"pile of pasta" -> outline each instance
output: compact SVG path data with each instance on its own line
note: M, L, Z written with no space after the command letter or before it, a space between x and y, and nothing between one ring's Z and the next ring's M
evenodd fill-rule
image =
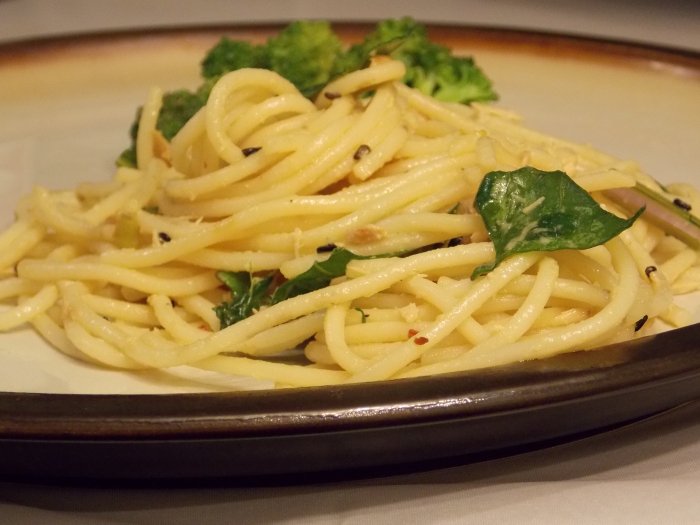
M19 203L14 224L0 235L0 296L8 306L0 312L1 331L28 323L55 348L72 357L108 367L133 370L185 366L274 381L277 386L309 386L395 379L488 367L591 348L653 332L656 319L676 327L689 323L689 314L673 304L674 292L689 292L698 283L697 252L642 219L609 243L588 250L527 253L510 257L488 275L470 280L474 267L495 259L494 249L472 202L483 175L493 170L511 171L523 166L564 171L611 213L629 216L604 197L603 190L652 182L633 161L621 161L591 148L525 128L516 114L491 105L464 105L440 102L399 82L405 72L402 62L377 58L370 67L335 80L310 102L289 82L270 70L244 69L226 74L215 84L207 103L169 143L155 129L162 98L161 89L151 88L141 115L137 143L137 168L119 168L110 182L85 184L67 192L36 188ZM263 307L244 320L222 329L213 307L231 298L215 273L220 270L256 274L278 270L288 280L328 256L327 245L342 247L361 255L400 253L407 255L350 261L345 275L333 280L329 286ZM308 362L290 365L277 357L301 348Z

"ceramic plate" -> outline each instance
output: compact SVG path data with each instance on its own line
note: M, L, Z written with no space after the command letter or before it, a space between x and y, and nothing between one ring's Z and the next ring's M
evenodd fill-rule
M490 452L580 434L653 414L700 396L700 327L691 327L600 350L476 372L372 384L275 391L237 391L258 384L180 368L165 372L132 373L103 370L73 361L50 348L28 329L0 336L0 474L13 478L162 480L166 479L273 476L422 464L464 456L477 459ZM279 27L208 28L82 36L11 44L0 47L0 227L10 223L16 201L35 184L67 189L84 180L105 180L112 176L114 159L128 144L127 129L150 84L168 89L198 86L198 61L222 35L262 42ZM475 28L430 27L433 38L473 57L492 79L501 97L499 104L521 113L530 127L594 146L618 157L635 159L658 180L700 183L700 55L689 52L548 34ZM359 40L368 27L342 24L336 28L347 42ZM698 300L681 298L697 318Z

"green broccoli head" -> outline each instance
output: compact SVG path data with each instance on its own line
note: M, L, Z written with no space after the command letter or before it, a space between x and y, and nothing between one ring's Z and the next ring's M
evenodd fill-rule
M212 82L206 82L194 93L184 89L164 94L162 105L156 125L156 128L169 142L185 124L195 115L197 111L205 105L213 84ZM142 107L136 111L135 119L130 129L131 146L123 152L117 160L117 166L136 167L136 144Z
M486 102L496 100L497 96L493 90L490 81L475 64L471 57L455 57L448 48L426 41L425 45L408 52L402 50L402 56L398 57L407 64L407 73L403 80L406 84L434 97L439 100L467 104L474 102Z
M257 46L244 41L234 41L224 37L207 54L201 64L202 68L202 76L207 79L213 78L217 78L228 72L244 68L266 68L266 55L264 46Z
M270 38L265 45L255 45L242 41L233 41L223 37L216 46L209 51L202 63L202 76L208 79L217 78L228 72L244 68L262 68L274 71L290 81L306 96L312 97L329 81L332 69L337 57L343 53L343 44L332 30L330 24L324 21L299 21L289 24L276 38Z
M116 165L119 167L130 167L135 168L137 164L136 151L136 138L138 133L140 116L142 111L142 107L139 107L136 113L135 119L130 128L129 134L131 141L130 147L124 150L116 160Z
M406 74L403 80L406 84L440 100L466 104L476 101L491 101L497 98L489 80L474 63L471 58L454 57L448 48L430 41L425 28L409 17L399 19L391 19L380 22L372 33L367 36L362 43L353 46L337 60L334 69L334 77L342 75L367 66L372 56L383 53L406 64Z
M157 122L156 127L169 142L191 118L205 105L208 95L206 92L206 98L200 90L194 93L187 90L178 90L164 95L162 107Z
M332 30L330 24L324 21L298 21L290 24L275 38L271 38L267 43L265 48L268 67L293 83L305 96L312 97L329 81L334 64L338 56L344 52L342 43Z

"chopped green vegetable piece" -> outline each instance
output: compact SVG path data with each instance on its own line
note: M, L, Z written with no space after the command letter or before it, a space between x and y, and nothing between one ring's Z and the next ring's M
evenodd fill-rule
M474 203L475 209L480 213L496 251L496 261L476 267L471 279L491 271L507 257L512 254L538 251L550 251L566 249L582 250L603 244L631 226L645 209L639 209L629 221L622 219L604 210L587 192L561 171L544 172L531 167L525 167L512 172L494 171L485 176L477 192Z
M142 109L142 107L139 107L136 112L135 119L130 126L129 135L131 142L130 147L123 151L118 159L115 164L119 167L127 167L136 168L137 164L136 151L136 142L139 126L139 121Z
M365 314L365 313L362 309L358 307L359 308L353 308L361 314L361 323L364 324L365 324L367 319L369 316L369 314Z
M263 277L255 277L247 272L236 272L218 271L217 276L231 291L232 301L222 303L213 309L220 321L222 329L234 324L252 315L254 310L259 309L264 303L264 297L274 277L274 273Z
M120 248L135 248L139 245L140 227L137 218L132 215L121 215L117 218L114 233L114 243Z
M410 17L398 20L386 20L377 25L376 29L366 37L362 43L351 46L348 50L337 57L332 69L331 78L336 78L368 66L372 57L378 54L389 55L407 42L406 41L418 27Z
M116 160L116 167L122 167L135 168L137 163L136 156L136 148L134 143L130 147L124 150Z
M328 286L333 278L339 277L345 274L348 263L353 260L361 260L395 256L395 254L389 254L366 256L358 255L344 248L335 248L331 253L329 258L321 262L317 261L306 271L287 281L277 288L272 296L271 304L275 304L287 299L326 287Z

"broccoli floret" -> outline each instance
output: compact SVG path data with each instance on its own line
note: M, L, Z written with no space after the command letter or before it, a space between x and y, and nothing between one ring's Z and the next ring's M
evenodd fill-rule
M257 46L244 41L234 41L227 38L223 37L216 46L209 51L201 64L202 68L202 77L209 79L219 77L228 72L244 68L265 68L267 64L265 49L263 46Z
M329 22L319 21L298 21L290 24L275 38L270 38L264 46L258 46L242 41L234 41L224 38L208 53L202 63L202 74L204 78L216 78L228 72L248 67L269 69L276 72L293 83L305 96L312 97L329 81L336 58L343 53L342 43L332 30Z
M377 25L376 29L371 34L367 35L362 43L354 45L336 59L333 69L332 78L338 77L368 66L371 58L377 54L389 55L405 45L416 30L423 30L422 26L415 24L411 18L405 18L398 20L386 20Z
M278 37L269 39L265 47L268 67L290 81L307 97L312 97L329 81L336 58L344 51L342 43L332 30L328 22L320 21L299 21L292 23L281 32Z
M116 165L119 167L130 167L135 168L137 164L136 151L136 141L139 125L139 121L142 109L142 107L139 107L136 113L135 119L130 128L129 135L131 139L131 146L123 151L116 161Z
M400 47L396 52L394 58L401 60L407 65L407 71L403 80L406 84L434 97L439 100L467 104L471 102L486 102L498 99L497 95L492 89L490 81L475 64L471 57L455 57L448 48L428 41L427 38L421 46Z
M161 132L164 138L170 141L191 118L195 115L197 111L205 105L213 84L212 82L206 82L194 93L184 89L164 94L162 105L156 125L156 129ZM121 154L117 161L118 166L136 167L136 140L139 128L139 120L141 115L142 107L137 110L135 118L130 129L130 135L132 142L131 146Z
M186 90L179 90L164 95L162 107L157 122L156 127L168 141L172 139L183 126L205 105L208 95L204 96L200 91L193 93Z
M409 17L396 20L386 20L378 24L375 30L365 38L362 43L352 46L345 55L339 58L334 69L335 77L366 66L374 54L385 54L403 62L407 69L403 82L442 101L465 103L496 100L497 95L491 88L491 83L470 58L455 57L448 48L430 41L424 27Z

